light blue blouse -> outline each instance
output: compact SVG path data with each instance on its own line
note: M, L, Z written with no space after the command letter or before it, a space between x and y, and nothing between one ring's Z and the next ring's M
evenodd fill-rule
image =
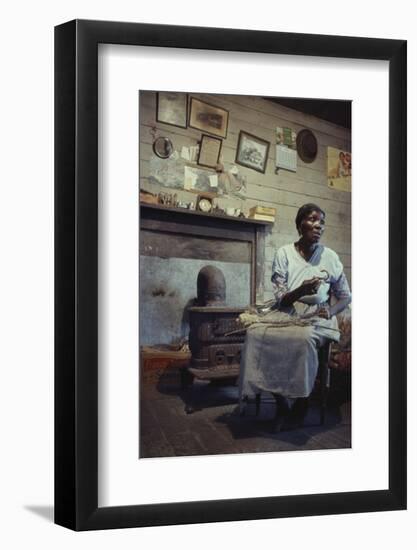
M281 299L288 291L292 291L299 287L304 281L316 277L329 277L320 286L317 294L302 297L299 301L309 305L322 304L328 301L330 294L334 295L338 300L351 297L349 285L343 270L343 266L337 254L329 248L318 245L311 257L308 261L302 257L295 247L294 242L280 248L276 251L272 268L272 281L274 289L274 294L279 306Z

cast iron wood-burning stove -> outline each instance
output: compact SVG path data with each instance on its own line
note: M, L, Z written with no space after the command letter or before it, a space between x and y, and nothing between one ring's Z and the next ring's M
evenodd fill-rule
M244 308L226 307L226 285L224 276L221 270L214 266L207 265L200 270L197 280L197 305L188 308L190 328L189 339L189 346L192 354L191 363L188 370L195 378L207 380L238 377L239 372L240 358L244 340L244 334L232 334L240 328L237 318Z

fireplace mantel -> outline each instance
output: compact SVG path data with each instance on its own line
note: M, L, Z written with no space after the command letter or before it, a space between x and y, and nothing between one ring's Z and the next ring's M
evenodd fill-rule
M223 220L227 223L240 224L246 224L258 226L273 226L272 222L260 220L256 220L251 218L239 217L216 214L209 214L199 211L182 208L172 207L168 207L160 205L140 202L141 213L148 209L161 212L169 213L174 216L180 215L183 216L205 218L218 221Z
M232 241L246 242L251 245L251 282L250 295L252 303L263 301L263 286L265 255L265 229L272 226L271 222L231 216L207 214L197 211L171 207L167 207L145 203L140 203L140 226L141 230L180 235Z

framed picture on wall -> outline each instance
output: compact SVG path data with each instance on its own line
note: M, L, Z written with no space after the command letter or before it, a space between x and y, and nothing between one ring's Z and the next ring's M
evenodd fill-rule
M240 131L236 155L236 163L259 172L265 173L268 157L270 142L257 137L243 131Z
M97 21L72 21L56 27L55 40L56 267L55 442L55 523L77 530L85 530L394 510L406 508L406 221L403 213L406 209L406 45L404 41L235 30L165 26L163 35L154 25ZM139 442L139 421L153 416L146 403L140 402L140 330L152 325L152 318L138 314L139 294L143 283L168 320L179 310L181 323L187 321L185 312L198 316L201 305L192 301L187 310L166 306L179 297L170 282L189 278L190 254L201 254L201 240L216 235L201 259L202 279L207 278L207 260L222 252L225 264L252 262L247 276L252 285L260 265L273 265L273 244L258 238L271 227L266 220L211 215L219 198L209 195L213 208L206 211L150 204L139 209L138 186L155 186L153 176L184 178L182 148L166 159L146 158L156 137L147 118L159 118L184 124L183 110L165 106L155 117L154 102L138 104L138 95L154 89L199 90L214 57L221 75L217 100L190 98L190 127L224 140L221 153L234 179L241 175L235 164L251 169L245 187L248 203L260 215L271 216L268 203L276 202L276 227L309 232L311 240L321 237L325 219L330 246L337 246L338 220L350 211L350 197L357 202L352 209L355 327L353 354L362 375L351 382L359 422L355 425L355 446L341 449L321 448L320 453L291 453L257 452L257 438L245 437L248 448L241 453L195 456L195 445L215 446L227 436L234 445L240 445L243 421L236 399L231 410L213 416L213 425L201 432L198 443L192 436L200 412L174 411L157 399L174 433L169 447L148 429ZM356 154L352 194L327 186L327 164L318 151L322 173L270 174L265 170L269 141L255 137L271 125L271 141L278 123L271 114L276 107L264 97L299 97L326 98L353 100L357 117L351 125ZM376 298L369 295L369 275L374 269L365 234L373 227L370 202L390 232L380 236ZM251 126L265 129L239 133L234 119L242 101L236 91L236 53L247 78L240 91L254 111ZM169 344L153 359L160 391L169 375L164 364L172 350ZM166 279L157 279L161 260L175 246L181 259L177 268L166 272ZM309 185L326 213L316 209L298 218L299 208L312 201L304 186ZM384 163L360 163L362 148L368 156L389 156L389 172ZM317 441L318 426L297 432L297 441ZM208 296L224 299L221 275L211 268L216 291ZM228 334L233 320L227 319L214 327L219 339ZM379 183L379 194L359 182L369 181L369 169ZM372 328L378 335L378 346L369 347L370 308ZM268 434L270 440L288 444L288 433ZM146 445L161 461L141 457L141 446ZM179 67L177 81L168 69L174 54ZM215 348L215 361L228 363L228 355ZM174 240L158 235L161 224L168 228ZM208 399L204 381L197 386L201 400ZM375 114L380 126L375 136L369 114ZM302 266L306 259L293 246L294 259ZM186 446L187 459L174 454L171 450ZM182 129L183 147L196 146ZM202 152L212 164L218 150L210 150ZM197 199L198 174L189 176ZM256 421L256 396L248 411ZM182 359L187 362L187 349L178 343ZM274 65L274 71L264 71L262 60ZM319 288L332 283L321 279L313 283ZM260 421L268 406L261 398ZM230 399L230 389L222 389L222 399ZM314 78L320 65L321 89ZM120 50L133 50L120 62ZM334 56L345 58L346 64L333 63ZM143 125L138 149L138 121ZM389 62L377 69L374 60ZM352 151L343 142L334 147ZM279 62L284 53L289 58L285 65ZM160 56L156 62L153 52L156 45ZM306 91L306 81L316 85ZM186 246L179 238L188 235Z
M209 167L214 168L218 165L221 151L222 144L222 140L208 135L202 135L200 144L198 160L197 159L198 164Z
M157 92L157 114L156 118L158 122L163 122L163 123L183 128L187 128L187 94L179 92Z
M220 137L226 139L227 133L229 112L215 105L212 105L194 97L191 97L190 102L190 107L189 126Z

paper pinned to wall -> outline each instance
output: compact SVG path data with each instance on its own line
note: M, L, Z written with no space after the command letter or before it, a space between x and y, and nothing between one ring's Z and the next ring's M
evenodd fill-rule
M284 127L276 127L276 167L279 168L291 171L296 172L297 168L297 163L296 140L297 135L295 131L290 128Z
M188 161L190 160L189 148L185 146L182 146L181 151L181 158Z
M215 190L213 190L214 186L212 183L217 183L217 175L211 171L204 169L199 168L192 166L184 166L184 184L183 186L185 190L193 190L211 192L217 192L217 185ZM210 180L214 176L216 180Z
M197 160L198 155L199 151L199 146L191 146L189 147L190 161L192 162L196 162Z
M186 190L194 189L197 181L197 176L192 169L186 166L184 168L184 189Z
M332 147L327 147L327 178L329 187L340 191L351 192L352 156L350 152L340 150Z
M218 187L218 176L216 175L213 175L209 176L209 182L211 187L216 188Z
M290 128L284 127L276 127L276 143L279 145L284 145L292 149L296 150L296 139L297 135L295 131Z
M196 162L198 157L199 147L197 146L189 146L191 147L182 146L181 151L181 158L187 161L192 162Z
M285 145L281 145L277 144L276 147L276 164L277 168L280 168L295 172L296 172L297 168L297 152L290 148Z

